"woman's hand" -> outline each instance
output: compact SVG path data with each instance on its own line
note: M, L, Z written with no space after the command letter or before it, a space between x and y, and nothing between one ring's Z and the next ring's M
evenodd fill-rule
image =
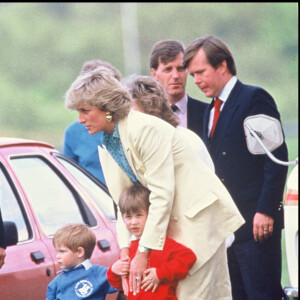
M131 290L135 296L140 290L144 272L147 268L148 264L148 260L149 252L145 252L141 253L142 252L137 251L136 255L132 261L130 266L129 279L129 284L130 292Z

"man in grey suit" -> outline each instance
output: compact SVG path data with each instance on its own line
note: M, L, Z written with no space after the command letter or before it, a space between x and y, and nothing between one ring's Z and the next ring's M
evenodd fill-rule
M203 124L202 119L203 113L205 109L209 104L192 98L186 94L187 69L182 66L184 51L184 47L181 42L174 40L163 40L156 43L152 49L150 56L150 67L152 76L158 81L167 92L168 100L173 110L178 116L180 120L180 125L193 131L202 138Z

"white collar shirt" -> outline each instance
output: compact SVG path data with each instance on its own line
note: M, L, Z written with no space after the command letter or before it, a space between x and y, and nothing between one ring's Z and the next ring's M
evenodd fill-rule
M221 112L231 92L237 81L237 77L235 76L233 76L227 83L224 87L220 94L218 98L223 102L220 108L220 110ZM212 107L209 118L208 127L208 137L210 134L211 128L212 128L214 112L215 111L214 107ZM212 99L215 100L216 100L216 98Z
M180 123L179 125L183 127L187 128L187 107L188 97L186 93L185 95L181 100L176 103L177 108L178 108L176 112L175 112L176 114L179 118Z

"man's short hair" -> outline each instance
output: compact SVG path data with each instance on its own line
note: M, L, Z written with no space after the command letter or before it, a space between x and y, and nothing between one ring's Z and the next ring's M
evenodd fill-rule
M227 68L232 75L236 75L237 72L235 62L231 52L224 42L217 38L218 37L206 35L193 41L186 49L184 54L183 61L183 67L187 69L191 61L195 56L201 48L202 48L206 55L207 62L215 69L217 69L221 63L225 60L227 64Z
M157 69L160 62L164 64L165 64L173 60L177 57L180 52L184 53L184 47L183 43L180 42L175 40L164 40L157 42L153 47L150 56L150 69Z

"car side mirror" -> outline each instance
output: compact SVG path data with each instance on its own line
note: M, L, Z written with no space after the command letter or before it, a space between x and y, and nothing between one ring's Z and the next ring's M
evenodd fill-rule
M244 130L246 138L247 145L249 152L255 155L263 154L267 154L270 158L270 159L279 164L288 166L298 164L298 158L291 162L285 162L277 159L271 152L278 148L283 142L283 135L281 125L278 119L262 114L247 117L244 121Z
M5 221L3 222L4 228L4 233L6 244L6 246L10 246L15 245L18 243L18 232L17 227L15 223L11 221Z

